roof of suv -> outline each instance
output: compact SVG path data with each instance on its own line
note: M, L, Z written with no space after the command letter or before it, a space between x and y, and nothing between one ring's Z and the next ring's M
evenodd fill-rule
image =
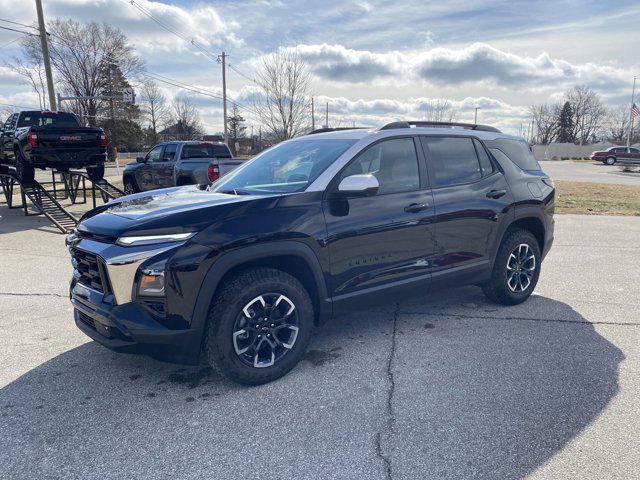
M361 129L339 130L313 134L313 138L332 139L351 139L358 140L369 137L381 138L405 134L416 135L416 134L429 135L457 135L466 136L471 135L481 139L488 140L499 138L506 138L518 140L522 140L522 137L505 134L497 131L490 131L478 130L456 127L412 127L408 128L378 129ZM297 138L293 140L307 140L311 138L308 134Z

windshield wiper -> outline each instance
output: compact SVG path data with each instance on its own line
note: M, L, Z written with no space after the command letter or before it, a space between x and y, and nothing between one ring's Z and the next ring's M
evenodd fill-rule
M237 195L251 195L251 192L250 192L243 190L235 189L232 189L228 190L224 190L217 192L219 193Z

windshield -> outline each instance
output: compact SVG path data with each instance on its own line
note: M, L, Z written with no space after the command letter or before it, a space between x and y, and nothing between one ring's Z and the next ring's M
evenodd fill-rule
M184 144L181 159L202 158L231 158L230 152L226 145L216 145L204 142L199 144Z
M78 127L79 125L77 118L72 113L57 112L59 113L51 112L25 112L21 114L18 124L18 127L35 127L51 125L64 126L69 126Z
M357 140L353 139L310 139L282 143L271 148L212 186L212 191L256 194L286 193L302 191Z

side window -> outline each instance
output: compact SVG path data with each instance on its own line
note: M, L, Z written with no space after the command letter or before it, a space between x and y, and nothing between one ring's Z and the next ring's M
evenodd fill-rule
M494 172L494 167L486 151L483 146L478 140L474 139L473 142L475 146L476 150L480 163L483 178L489 175Z
M13 127L17 115L15 114L11 114L5 123L5 127L4 125L5 130L11 130Z
M147 154L146 159L147 161L154 162L158 161L160 158L160 156L163 146L156 146Z
M434 174L434 186L447 186L473 182L479 180L482 175L480 165L473 142L470 138L458 137L446 137L424 137L424 141L428 148L429 154L428 158L433 168Z
M382 141L368 148L356 157L340 175L340 180L352 175L371 173L376 177L380 185L377 195L392 193L404 192L419 189L420 183L418 160L413 138L400 138Z
M169 144L165 146L164 152L162 156L162 161L172 161L175 159L175 155L177 150L177 144Z
M636 154L640 153L640 150L637 148L632 147L628 150L630 150L630 153Z

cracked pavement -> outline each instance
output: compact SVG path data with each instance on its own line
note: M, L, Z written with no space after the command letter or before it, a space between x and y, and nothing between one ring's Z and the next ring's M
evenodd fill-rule
M438 291L396 304L369 307L333 320L319 330L304 360L292 373L274 383L254 388L241 387L218 378L208 368L173 365L138 356L115 354L88 340L73 324L67 290L71 269L62 237L39 220L3 208L0 212L0 416L0 478L146 478L333 478L386 479L441 478L634 478L640 470L640 318L637 289L640 278L640 218L556 216L556 243L545 262L536 294L522 306L504 307L488 303L476 287Z

